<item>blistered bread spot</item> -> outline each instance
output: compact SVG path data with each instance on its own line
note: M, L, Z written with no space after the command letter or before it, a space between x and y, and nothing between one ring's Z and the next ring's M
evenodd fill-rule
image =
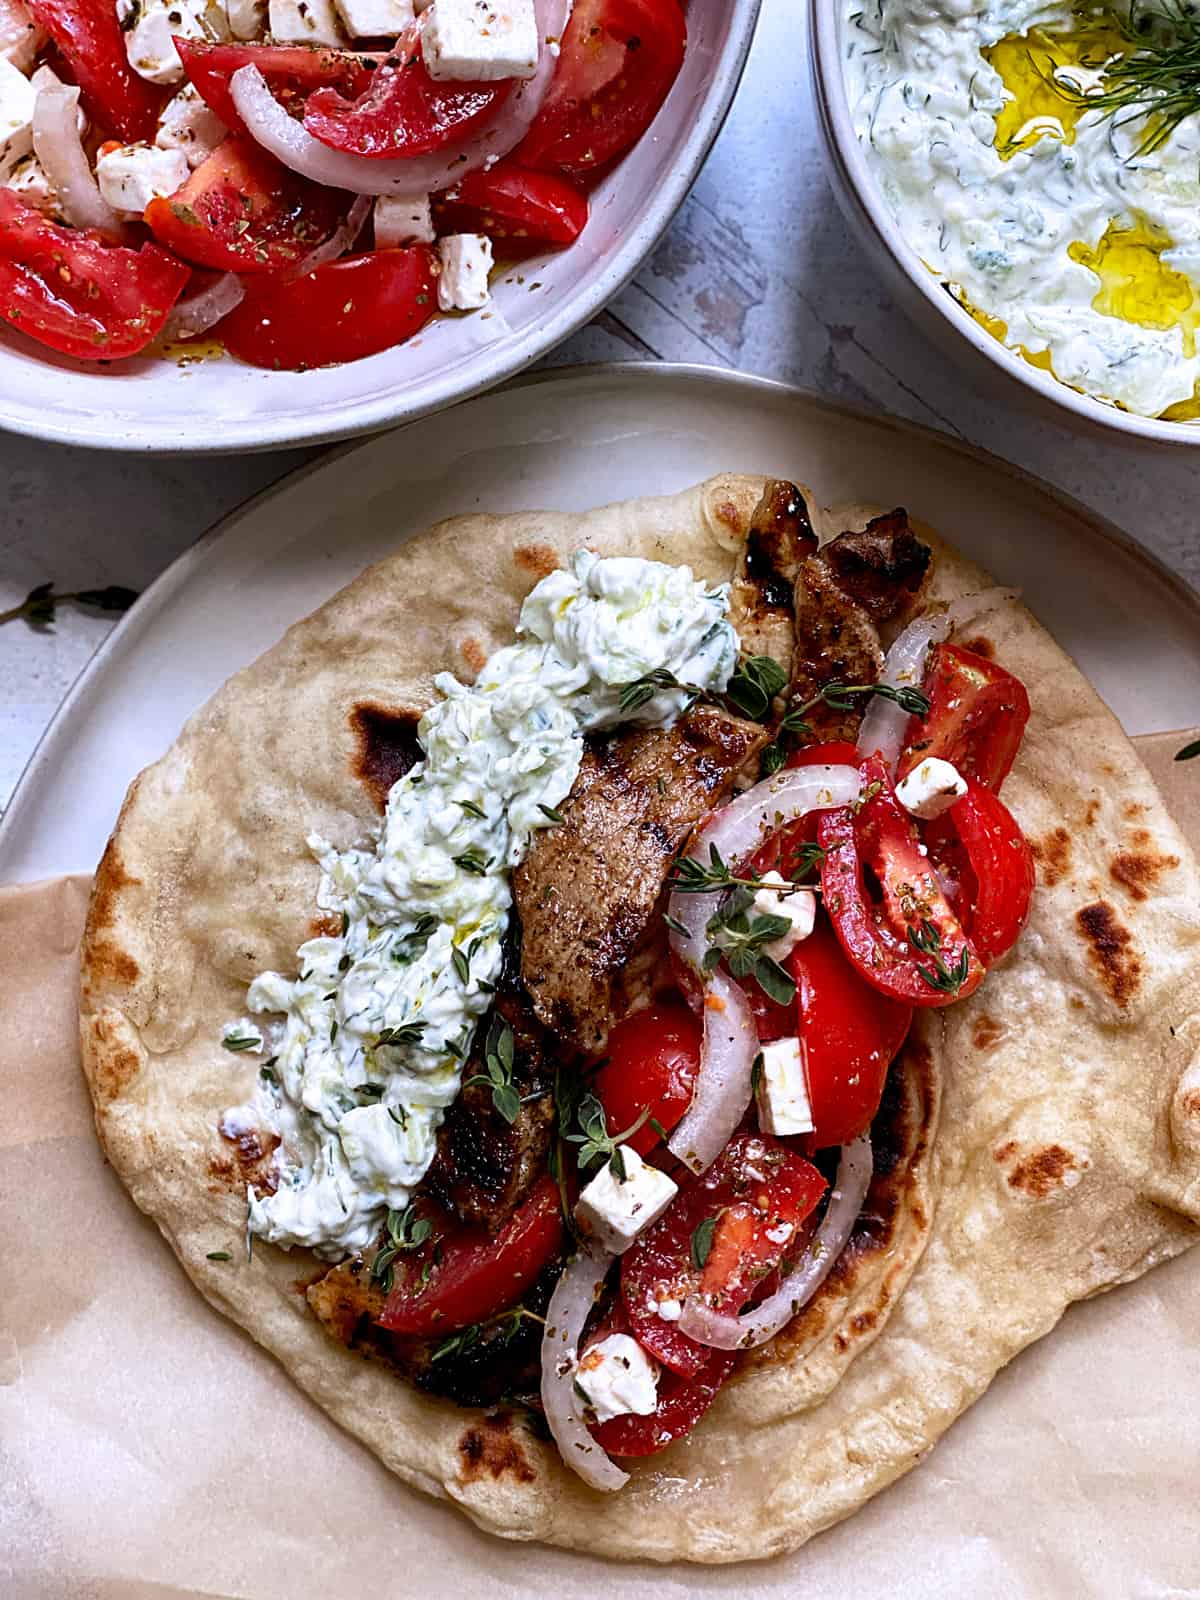
M1083 826L1088 829L1094 826L1098 818L1101 808L1099 800L1093 798L1088 802L1083 819Z
M972 1031L972 1042L975 1048L981 1052L993 1049L1006 1032L1003 1025L984 1012L975 1019Z
M1076 916L1076 923L1092 964L1103 988L1120 1009L1127 1008L1139 990L1143 967L1132 936L1119 920L1111 905L1100 899L1080 909Z
M459 646L459 654L468 673L472 678L477 677L486 664L488 657L487 651L483 643L472 636L467 636Z
M975 654L990 660L994 659L996 651L993 642L984 635L977 635L969 639L962 641L964 648Z
M309 937L313 938L324 937L337 937L341 935L342 929L342 921L340 915L331 912L322 914L311 919Z
M210 1158L209 1171L214 1178L227 1185L240 1195L244 1195L247 1186L253 1186L258 1193L274 1193L278 1183L273 1157L281 1142L277 1134L254 1128L232 1128L223 1120L219 1129L226 1153Z
M1055 1143L1035 1149L1015 1162L1007 1174L1008 1187L1022 1195L1035 1200L1046 1200L1059 1191L1071 1189L1079 1183L1090 1164L1087 1156L1077 1156L1059 1144ZM1006 1162L1020 1148L1011 1142L1004 1148ZM995 1158L1002 1159L998 1150Z
M350 769L367 791L377 810L383 813L391 787L423 757L416 731L422 712L414 710L390 708L363 701L353 707L348 720L356 742Z
M89 911L89 926L93 934L98 930L112 926L116 919L116 904L123 890L140 884L140 880L128 873L120 855L115 836L109 842L96 872ZM135 966L133 977L137 975Z
M1152 835L1143 827L1132 832L1130 842L1131 848L1118 852L1109 864L1110 877L1123 888L1133 900L1141 902L1146 900L1163 874L1178 867L1180 863L1179 856L1163 854L1157 849Z
M1041 880L1046 887L1053 887L1067 875L1071 866L1071 838L1067 830L1059 826L1043 838L1030 840L1030 848L1036 862Z
M534 543L515 547L514 558L517 567L540 580L558 569L561 563L557 552L553 546L547 543Z
M505 1410L483 1416L478 1423L467 1428L459 1440L460 1482L465 1485L487 1478L498 1481L507 1478L525 1484L535 1482L537 1473L522 1449L512 1414Z
M144 1056L135 1032L122 1013L114 1009L107 1009L87 1019L90 1033L90 1060L92 1084L98 1105L116 1100L126 1091L140 1073Z

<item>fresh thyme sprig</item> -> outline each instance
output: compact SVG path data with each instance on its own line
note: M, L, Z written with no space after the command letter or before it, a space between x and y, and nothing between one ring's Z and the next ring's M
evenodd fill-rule
M919 928L909 927L907 931L908 941L916 951L931 958L932 968L918 967L919 974L930 987L940 992L955 995L959 993L970 974L969 954L965 946L953 967L948 966L942 954L941 936L930 919L923 919Z
M787 686L787 671L771 656L744 657L727 685L726 696L741 712L752 720L763 721L769 716L773 700Z
M1118 128L1141 118L1147 119L1146 131L1133 155L1140 157L1151 154L1165 143L1184 120L1200 110L1200 18L1187 3L1168 0L1160 7L1141 5L1133 0L1127 22L1116 13L1112 20L1138 48L1131 53L1103 63L1105 87L1090 91L1069 81L1067 67L1048 79L1056 93L1075 106L1104 113Z
M414 1021L383 1029L376 1039L376 1045L393 1046L418 1043L422 1038L426 1025L425 1021Z
M528 1320L544 1325L546 1319L525 1307L517 1306L486 1322L475 1323L448 1336L433 1350L430 1359L434 1362L465 1353L479 1343L488 1329L502 1329L494 1342L506 1347L516 1336L523 1321Z
M794 740L811 737L814 730L808 714L822 705L841 711L854 710L860 697L888 699L912 715L927 716L931 703L922 690L908 686L895 687L885 683L856 685L835 681L826 685L814 696L800 705L789 708L780 720L775 741L764 750L760 759L762 777L770 777L784 765L789 744Z
M390 1293L394 1280L394 1264L398 1255L418 1248L431 1236L433 1226L430 1219L416 1216L414 1207L411 1203L404 1211L389 1210L385 1222L385 1242L378 1250L371 1269L371 1280L386 1293Z
M579 1145L578 1158L580 1169L585 1170L606 1159L610 1169L619 1182L624 1182L627 1177L627 1168L621 1146L641 1129L650 1117L651 1106L646 1105L637 1119L621 1133L613 1135L608 1134L606 1114L600 1101L590 1092L579 1101L576 1113L579 1132L565 1134L566 1141Z
M56 594L52 582L45 582L32 589L20 604L0 613L0 624L22 619L37 631L49 631L56 618L57 609L61 604L70 603L109 612L121 613L128 610L138 598L138 591L121 586L111 585L103 588Z
M681 683L674 674L665 668L658 668L645 673L637 679L620 686L618 702L621 713L627 715L639 709L655 697L663 689L678 689L695 696L700 692L697 688Z
M735 874L722 858L715 843L710 848L708 865L692 857L681 857L676 860L668 885L673 890L685 893L708 893L718 889L740 886L756 889L762 886L762 879L755 875L743 876Z
M759 915L751 918L748 913L754 898L753 889L744 885L736 886L722 907L708 922L706 931L711 942L702 960L702 970L712 972L724 957L733 976L738 979L753 977L769 998L780 1004L788 1004L795 998L796 986L791 976L764 948L784 937L792 926L789 918L772 914Z
M513 1082L514 1058L514 1037L511 1029L499 1015L493 1015L488 1031L484 1049L485 1072L468 1078L464 1086L481 1085L491 1088L493 1108L510 1126L515 1122L520 1110L521 1097Z

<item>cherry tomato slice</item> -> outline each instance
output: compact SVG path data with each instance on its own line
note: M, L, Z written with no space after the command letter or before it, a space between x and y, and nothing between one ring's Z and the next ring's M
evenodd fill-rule
M453 198L441 197L435 208L440 232L481 232L495 240L524 241L530 244L564 246L574 243L587 223L589 212L587 197L573 184L555 174L530 171L508 161L487 171L479 170L458 181L450 192Z
M642 1457L654 1454L691 1432L709 1408L735 1364L735 1352L710 1350L694 1374L687 1378L664 1367L658 1385L658 1404L655 1412L647 1416L631 1414L616 1417L590 1428L592 1436L606 1453L614 1457Z
M990 966L1014 945L1028 919L1035 882L1035 868L1031 849L1014 817L998 797L974 778L967 778L968 791L945 816L927 830L931 851L940 863L951 851L960 886L956 909L982 959Z
M0 307L9 326L64 354L89 361L118 359L136 354L156 337L191 276L189 268L150 242L138 250L106 243L98 234L61 227L24 202L11 189L0 187Z
M450 1333L495 1315L520 1300L563 1247L564 1231L558 1189L549 1174L543 1176L503 1228L495 1236L480 1228L467 1228L441 1216L425 1244L395 1259L396 1278L380 1320L381 1327L400 1334L424 1335Z
M382 57L302 45L220 44L176 38L175 43L187 76L201 96L232 132L246 132L233 100L230 81L235 71L250 64L260 71L274 96L293 116L301 113L310 94L324 88L353 99L365 93L371 84L372 72Z
M681 1333L676 1323L664 1320L654 1308L665 1299L682 1301L699 1288L721 1309L738 1311L796 1246L800 1227L828 1186L818 1170L786 1145L768 1136L738 1132L711 1168L685 1185L662 1217L639 1237L621 1259L621 1293L636 1338L660 1363L687 1377L699 1373L710 1351Z
M217 333L231 352L253 365L296 371L366 357L405 341L422 328L437 309L434 256L427 246L377 251L326 264L290 282L271 277L249 280L245 300L218 325Z
M158 116L168 92L139 77L130 66L115 5L108 0L28 0L28 8L39 25L48 33L70 69L71 75L80 89L82 103L89 116L105 130L116 133L126 142L154 140Z
M428 74L421 51L419 24L400 36L391 54L378 65L361 92L348 97L332 87L317 88L307 99L303 125L316 139L336 150L370 158L406 158L429 154L469 134L482 120L492 117L514 88L514 80L436 82Z
M650 1107L650 1114L668 1133L680 1122L690 1103L700 1062L702 1027L686 1004L669 1001L641 1010L623 1019L610 1031L607 1061L594 1078L593 1091L605 1109L609 1134L624 1132ZM660 1135L646 1122L627 1142L641 1156L647 1156L660 1142Z
M979 986L985 974L984 963L954 914L927 855L922 854L915 826L896 798L886 764L876 756L861 763L865 797L857 808L845 807L821 813L817 838L825 853L821 866L823 901L846 955L868 984L892 998L915 1006L940 1007L966 997ZM869 867L883 894L880 902L869 899L865 874Z
M825 916L820 915L811 936L795 946L787 961L797 988L796 1006L814 1128L811 1140L815 1149L848 1143L869 1127L878 1109L889 1066L903 1044L911 1023L913 1007L885 996L865 981L847 958Z
M563 36L557 70L539 114L515 154L522 165L580 176L601 167L631 147L647 129L672 86L684 59L687 26L677 0L578 0Z
M249 139L231 135L219 145L172 196L152 199L143 218L159 240L188 261L211 268L246 273L272 273L296 266L336 229L349 207L349 198L340 191L320 187L290 171Z
M973 776L989 789L999 791L1014 762L1030 712L1028 694L1020 680L984 656L950 643L941 643L932 651L923 686L930 701L929 715L910 724L906 746L898 767L898 781L923 760L935 756L951 762L964 776Z

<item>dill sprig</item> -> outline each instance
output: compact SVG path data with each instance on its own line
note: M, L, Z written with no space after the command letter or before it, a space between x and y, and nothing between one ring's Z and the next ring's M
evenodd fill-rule
M1161 6L1140 6L1134 1L1127 21L1118 15L1113 20L1123 34L1138 45L1138 50L1104 64L1105 87L1090 92L1069 82L1066 68L1049 79L1057 93L1072 104L1110 117L1117 128L1144 117L1149 123L1134 155L1145 157L1161 147L1186 118L1200 111L1200 16L1183 0L1165 0Z

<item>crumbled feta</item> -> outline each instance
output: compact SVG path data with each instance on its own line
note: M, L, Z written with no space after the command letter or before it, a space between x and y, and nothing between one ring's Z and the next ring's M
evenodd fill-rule
M764 1043L761 1047L762 1067L757 1090L757 1100L760 1129L777 1137L812 1132L814 1128L807 1086L802 1047L799 1038L790 1037Z
M379 249L397 248L417 243L432 243L436 236L432 219L429 194L408 197L380 196L375 199L373 211L375 246Z
M230 32L236 40L251 41L258 39L266 30L267 8L266 0L224 0L224 8Z
M582 1191L574 1213L582 1233L595 1237L605 1250L620 1254L630 1246L637 1235L660 1216L677 1193L677 1185L661 1171L645 1163L629 1146L620 1146L619 1157L626 1175L623 1179L613 1169L613 1162L608 1160Z
M668 1298L657 1303L657 1314L663 1321L675 1322L680 1319L682 1312L682 1303L677 1298Z
M269 0L269 33L278 41L322 44L333 47L343 45L346 41L333 0Z
M46 36L21 0L0 0L0 56L24 73L28 71L45 40Z
M394 37L410 26L414 19L412 0L334 0L346 30L351 39Z
M208 0L116 0L117 16L124 34L127 57L134 71L148 81L158 84L169 84L179 81L184 75L181 61L173 42L174 36L203 40L213 37L215 30L206 25L205 15L208 10Z
M659 1368L638 1342L628 1334L612 1334L589 1348L576 1364L575 1382L599 1423L628 1414L651 1415L657 1408L657 1385Z
M441 311L479 309L489 301L488 275L493 264L492 244L486 236L477 234L447 235L438 242L440 273L438 279L438 300Z
M902 779L896 789L897 799L910 814L923 820L932 820L944 814L967 792L967 784L953 765L943 759L934 757L923 761Z
M7 59L0 58L0 174L7 176L32 149L32 126L36 92L28 78Z
M140 217L153 198L171 195L187 181L190 170L186 156L177 150L165 150L143 143L118 147L100 156L96 168L97 180L103 199L116 210Z
M226 126L205 102L193 84L188 83L170 100L162 112L155 142L160 149L177 151L183 154L191 168L198 167L223 140L227 132Z
M769 871L761 877L764 886L756 891L749 912L751 918L758 916L777 916L788 920L791 925L789 931L777 940L763 946L764 951L777 962L782 962L796 945L811 935L815 923L816 909L816 897L813 889L797 887L775 871Z
M537 69L539 42L533 0L434 0L422 32L422 52L429 75L436 80L490 81L511 78L531 78Z

